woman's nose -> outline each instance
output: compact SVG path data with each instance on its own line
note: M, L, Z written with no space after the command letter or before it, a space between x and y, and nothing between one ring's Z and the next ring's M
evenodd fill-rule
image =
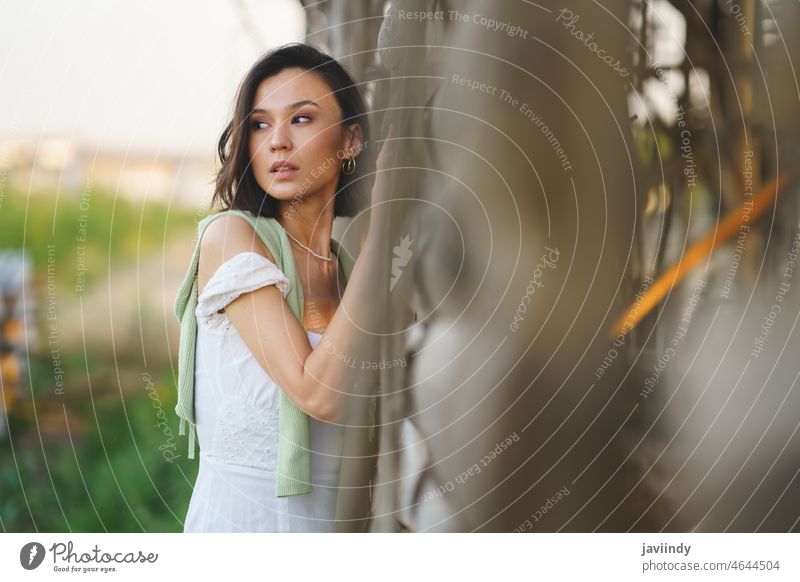
M271 134L270 141L271 150L287 149L291 149L291 139L289 133L290 133L287 124L283 123L279 123L275 127Z

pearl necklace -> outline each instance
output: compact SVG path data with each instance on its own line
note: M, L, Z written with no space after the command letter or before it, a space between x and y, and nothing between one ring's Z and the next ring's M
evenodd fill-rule
M314 251L305 245L300 241L293 236L287 231L284 229L288 237L294 241L304 249L310 253L314 256L325 261L329 261L333 260L331 256L326 257L319 254Z

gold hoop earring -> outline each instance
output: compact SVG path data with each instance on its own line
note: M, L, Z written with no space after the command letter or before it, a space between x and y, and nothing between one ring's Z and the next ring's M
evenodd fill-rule
M356 163L354 158L349 158L345 160L342 166L342 170L344 174L348 175L352 175L355 171L356 167Z

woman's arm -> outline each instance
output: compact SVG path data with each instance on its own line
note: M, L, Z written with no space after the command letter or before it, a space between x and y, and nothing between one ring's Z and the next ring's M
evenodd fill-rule
M373 255L369 236L354 267L338 308L317 348L312 350L306 333L275 285L269 285L239 296L225 307L228 318L260 365L301 410L323 421L333 422L339 419L342 383L346 368L337 353L349 354L360 325L364 323L358 316L360 309L369 298L365 277L365 267ZM217 218L207 228L201 242L198 281L200 291L218 268L229 259L242 252L255 252L275 263L274 259L248 223L239 216Z
M316 349L312 349L303 326L296 318L276 286L270 285L239 296L226 307L228 318L260 365L299 408L319 420L334 422L340 418L342 397L346 391L342 385L348 371L345 363L352 352L361 329L369 329L368 313L364 306L375 300L373 287L368 279L369 273L373 273L380 250L375 240L385 229L389 219L389 206L383 197L388 193L385 169L394 150L384 145L377 163L377 177L373 189L373 203L367 237L347 283L340 303ZM276 262L249 224L243 218L232 216L215 219L207 228L201 242L199 269L199 290L225 261L242 252L254 252ZM390 130L387 143L394 133Z

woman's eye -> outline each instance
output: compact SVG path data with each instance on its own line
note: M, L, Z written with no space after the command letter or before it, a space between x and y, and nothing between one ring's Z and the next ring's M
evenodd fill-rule
M307 123L311 121L311 117L310 115L302 114L294 117L294 120L299 120L297 119L303 118L308 120L301 123Z
M264 129L268 124L267 122L261 121L253 121L251 124L252 129L256 130L260 129Z

